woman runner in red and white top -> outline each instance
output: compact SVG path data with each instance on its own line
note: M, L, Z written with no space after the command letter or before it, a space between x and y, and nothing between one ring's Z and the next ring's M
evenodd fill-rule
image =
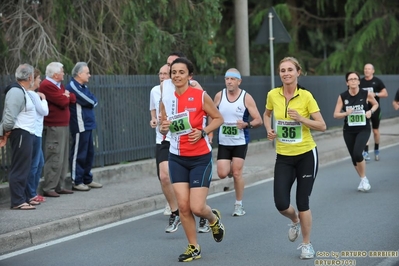
M223 119L210 96L204 91L189 87L189 81L193 74L194 66L187 58L177 58L171 65L171 80L175 86L164 86L161 102L161 121L160 132L164 134L171 133L169 163L170 176L178 203L181 222L188 240L188 247L184 253L179 256L179 261L189 261L201 258L201 250L197 241L195 215L208 220L212 229L213 237L216 242L221 242L224 235L224 227L220 219L220 212L209 207L206 203L209 187L212 177L212 154L207 134L215 130L223 123ZM212 118L212 122L206 126L206 119L208 115Z

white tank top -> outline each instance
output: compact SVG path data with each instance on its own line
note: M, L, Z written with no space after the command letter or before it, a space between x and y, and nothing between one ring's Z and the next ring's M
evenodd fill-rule
M223 88L221 98L218 108L225 122L220 126L219 131L219 144L223 145L230 146L244 145L248 143L249 139L249 134L248 129L237 129L237 120L242 120L248 123L249 113L245 105L245 99L246 91L242 89L238 98L234 102L230 102L227 98L227 90Z
M175 88L174 84L173 84L171 79L167 79L162 82L162 87L161 98L163 98L165 94L166 96L167 97L172 97L174 96ZM168 132L165 138L166 141L170 141L171 137L171 133L169 132ZM168 114L167 115L168 117Z

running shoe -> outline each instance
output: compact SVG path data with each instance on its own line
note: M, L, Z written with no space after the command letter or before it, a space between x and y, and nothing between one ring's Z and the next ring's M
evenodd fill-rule
M165 206L165 208L163 214L163 215L168 216L172 215L171 214L171 210L169 205L168 202Z
M211 228L210 228L208 220L203 218L200 218L198 230L197 229L198 233L206 233L210 232Z
M300 258L303 259L309 259L314 258L315 252L311 243L306 244L302 243L298 246L297 250L298 249L302 249L301 250Z
M300 227L300 222L297 223L292 223L287 225L291 228L289 228L288 237L291 242L293 242L297 239L301 232Z
M361 178L361 180L358 187L358 191L366 192L370 190L371 188L371 186L368 179L365 177L366 178Z
M178 230L178 227L181 223L180 219L178 215L171 214L169 220L169 225L165 228L165 232L168 233L172 233Z
M193 245L189 244L185 252L179 256L178 260L181 262L188 262L196 259L200 259L201 257L201 251L200 246L196 247Z
M216 215L217 219L217 221L213 224L215 225L210 225L210 226L212 230L213 237L216 242L220 242L223 240L225 232L225 230L224 226L221 222L221 215L219 211L215 209L212 209L212 212Z
M379 161L380 159L379 154L380 154L379 150L375 150L374 153L375 157L375 161Z
M233 211L232 216L241 216L245 215L246 211L245 213L244 207L240 204L235 204L234 209L234 213Z
M370 161L370 158L369 153L364 151L363 154L363 156L366 162Z

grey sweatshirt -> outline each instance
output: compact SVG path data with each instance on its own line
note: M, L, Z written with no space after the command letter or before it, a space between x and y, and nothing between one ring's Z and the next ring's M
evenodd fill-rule
M16 119L19 113L23 111L25 107L25 93L18 83L10 85L6 89L6 94L3 113L2 119L0 123L0 136L3 136L5 132L11 131L15 125Z

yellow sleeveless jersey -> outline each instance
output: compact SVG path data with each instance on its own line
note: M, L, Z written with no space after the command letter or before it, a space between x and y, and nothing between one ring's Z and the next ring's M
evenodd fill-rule
M275 131L277 135L276 142L276 150L277 154L288 156L293 156L305 153L313 149L317 145L314 141L309 128L301 123L291 119L288 114L288 109L294 109L303 117L310 118L310 114L315 113L320 111L317 103L312 94L304 88L298 87L297 88L291 100L287 102L283 92L283 87L277 87L268 92L266 102L266 109L273 111L274 118L272 127Z

